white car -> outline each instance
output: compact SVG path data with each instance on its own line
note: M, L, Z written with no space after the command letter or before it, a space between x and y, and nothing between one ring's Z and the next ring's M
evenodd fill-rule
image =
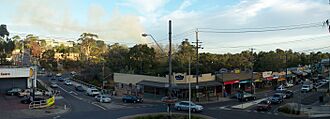
M95 96L100 94L100 92L95 88L89 88L86 90L86 94L89 96Z
M67 86L72 85L72 82L68 80L66 80L65 83L64 81L65 85L69 85Z
M309 85L304 84L301 89L301 92L307 92L311 91L311 88L313 88Z
M55 83L53 83L49 86L53 88L58 88L58 85Z
M276 91L285 91L286 90L284 86L282 85L280 85L277 89L276 87Z
M18 95L19 97L30 96L30 95L32 92L32 90L30 89L25 89L25 90L21 92L20 91ZM37 96L42 96L43 94L43 92L37 90L36 89L34 94Z
M295 86L291 83L285 83L285 87L287 88Z
M61 77L62 75L63 74L59 73L55 75L58 77Z
M178 111L183 110L189 110L189 105L191 110L193 112L198 112L203 110L203 106L194 104L193 102L187 101L181 101L176 103L175 104L175 109L180 110Z
M107 95L99 95L95 96L95 99L99 102L104 103L102 102L109 103L110 103L112 99Z

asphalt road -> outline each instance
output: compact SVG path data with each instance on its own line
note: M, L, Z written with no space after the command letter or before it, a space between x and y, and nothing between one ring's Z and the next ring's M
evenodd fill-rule
M103 104L95 102L94 98L86 95L82 92L78 92L74 90L74 86L67 86L62 82L58 82L56 81L59 86L56 90L60 90L60 93L64 100L68 103L71 110L67 113L60 115L53 116L40 118L41 119L48 119L50 118L57 119L114 119L125 116L136 114L147 113L166 112L166 105L159 103L148 103L148 102L140 104L125 104L120 101L120 99L114 99L113 104ZM205 110L199 114L201 114L213 117L219 119L240 119L244 118L259 119L285 119L290 118L277 114L275 109L281 105L274 105L273 109L269 112L260 112L254 111L255 105L244 110L232 109L228 110L224 109L220 109L220 107L227 107L240 104L242 103L235 100L229 100L231 101L222 102L207 104L203 104ZM314 93L300 94L300 86L296 86L290 89L296 92L295 93L294 98L286 99L285 102L291 102L303 100L308 97L312 97ZM264 98L272 95L275 91L270 91L265 93L259 94L256 96L259 98ZM49 77L44 77L42 78L46 83L50 83ZM63 74L62 78L66 78L70 76L69 74ZM175 109L174 112L178 112Z

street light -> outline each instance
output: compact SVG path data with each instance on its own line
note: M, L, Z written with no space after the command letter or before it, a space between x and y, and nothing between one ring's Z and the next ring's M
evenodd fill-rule
M156 44L160 49L163 54L165 52L163 50L154 38L151 34L149 34L143 33L142 36L145 37L150 36Z

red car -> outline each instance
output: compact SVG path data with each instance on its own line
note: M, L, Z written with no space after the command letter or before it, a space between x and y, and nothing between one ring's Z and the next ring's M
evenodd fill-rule
M259 111L269 111L271 108L271 101L267 100L265 100L261 101L259 104L258 102L257 109Z

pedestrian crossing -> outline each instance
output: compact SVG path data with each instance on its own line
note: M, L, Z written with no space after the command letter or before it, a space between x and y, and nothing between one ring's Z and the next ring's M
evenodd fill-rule
M263 114L274 115L278 115L278 113L276 112L263 111L259 111L252 109L244 109L246 110L232 108L229 106L220 106L222 107L212 108L218 110L233 111L241 111L249 113L258 113Z

